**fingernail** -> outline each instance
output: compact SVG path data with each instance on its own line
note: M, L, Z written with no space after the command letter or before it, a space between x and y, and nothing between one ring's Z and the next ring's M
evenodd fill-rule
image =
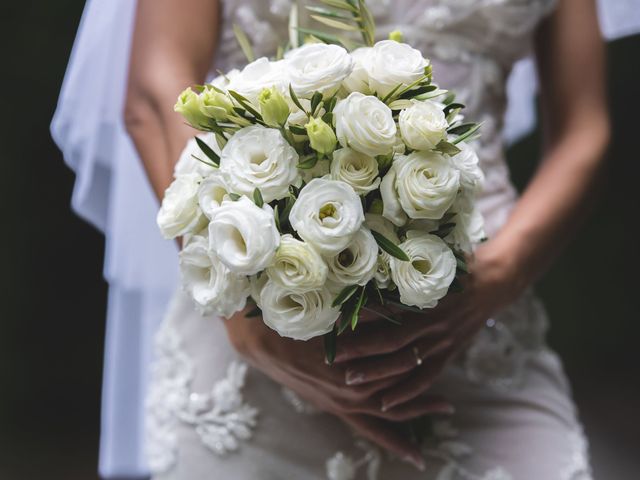
M410 455L406 455L403 460L406 462L411 464L420 471L424 471L426 468L426 466L423 458L419 456Z
M384 412L394 407L396 404L395 402L385 401L383 398L382 402L381 411Z
M356 372L348 370L346 373L346 378L345 380L347 385L354 385L362 383L364 380L364 374L360 372Z

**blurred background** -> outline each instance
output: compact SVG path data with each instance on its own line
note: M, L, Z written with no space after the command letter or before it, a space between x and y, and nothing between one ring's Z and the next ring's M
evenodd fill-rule
M84 0L24 0L0 5L0 42L3 62L1 80L5 113L0 117L0 210L4 225L0 243L0 480L45 479L96 480L106 285L102 277L103 238L69 211L69 204L73 178L52 141L48 129L83 6ZM563 357L590 441L596 478L603 480L630 480L639 478L640 464L640 360L640 307L638 303L639 238L638 181L640 177L637 118L640 107L639 71L640 35L609 43L609 85L614 137L610 153L607 186L590 220L557 264L537 287L546 304L552 320L549 342ZM540 152L537 132L508 151L515 181L521 189L535 169Z

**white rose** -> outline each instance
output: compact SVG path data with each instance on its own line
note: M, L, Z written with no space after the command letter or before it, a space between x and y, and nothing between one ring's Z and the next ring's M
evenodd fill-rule
M282 236L273 264L266 270L270 279L292 292L302 292L319 289L324 286L327 278L327 265L320 255L310 244L296 239L291 235L287 234Z
M180 174L174 180L165 192L160 210L157 215L157 223L164 238L171 239L193 232L203 226L204 217L198 203L198 199L197 195L200 181L202 177L196 173Z
M461 142L457 145L462 151L451 158L453 165L461 172L460 181L462 188L473 194L477 193L482 189L484 182L484 175L479 165L479 159L474 149L465 142Z
M408 231L406 240L399 247L409 256L410 262L402 261L392 257L390 261L392 279L397 286L400 294L400 300L404 304L421 308L432 308L436 306L439 300L445 296L455 276L456 270L456 260L452 251L439 237L422 232L414 231Z
M226 200L217 208L213 210L209 226L210 248L227 267L234 273L246 275L253 275L263 270L271 264L280 240L280 235L276 227L273 210L267 203L261 208L246 197L242 197L236 201Z
M441 107L438 103L431 101L416 101L414 100L409 108L402 110L399 115L399 126L402 137L407 145L414 150L429 150L434 149L437 144L446 137L446 133L448 126L447 120Z
M350 185L358 195L365 195L370 192L377 189L380 183L378 164L375 158L345 147L334 152L330 168L330 177L334 180L342 181Z
M390 40L384 40L375 44L371 53L364 64L369 74L369 87L381 97L385 96L399 85L407 86L417 81L424 76L425 68L429 65L429 61L424 59L421 52L406 44Z
M213 211L221 205L224 200L228 199L229 188L222 173L218 170L214 170L201 182L198 191L198 202L203 213L210 219Z
M380 234L397 245L400 241L397 235L394 225L380 214L365 213L365 225L371 230ZM378 257L376 270L374 277L376 283L379 288L387 288L391 285L390 266L390 255L384 251L380 251Z
M258 106L258 97L263 89L274 87L284 93L288 90L289 80L287 76L287 70L284 60L276 61L270 61L267 57L262 57L246 65L242 71L232 76L227 86L228 90L236 91L248 99L254 106Z
M360 92L366 94L372 94L372 93L369 87L369 75L366 67L373 50L372 47L361 47L351 52L351 56L354 62L354 67L352 73L344 80L343 85L348 92Z
M190 173L196 173L204 177L215 170L215 168L205 164L193 157L196 157L207 162L210 161L202 151L193 137L188 141L179 158L174 168L174 176ZM205 134L199 134L198 137L203 141L216 153L220 156L220 149L213 133L207 133Z
M269 202L286 197L289 193L289 184L300 184L300 176L297 166L299 159L297 152L284 138L278 130L257 125L242 128L232 136L222 151L220 162L220 171L224 174L228 185L232 192L245 195L251 197L255 189L259 188L265 202Z
M360 228L364 220L364 215L360 198L350 186L342 182L326 179L316 178L303 188L290 213L289 218L291 225L304 240L312 245L321 253L325 255L330 255L338 253L346 247Z
M340 315L339 309L332 307L333 296L328 289L324 288L303 293L293 293L273 280L269 280L262 290L260 300L264 323L282 336L305 341L329 332Z
M249 294L249 283L246 277L232 273L215 255L211 255L208 246L208 240L205 236L197 235L191 238L180 253L180 265L183 287L192 298L200 311L204 314L214 313L224 317L229 317L245 307L247 298Z
M414 219L440 219L452 205L456 198L460 184L460 173L445 157L434 152L415 152L407 156L402 156L395 160L381 184L380 189L384 207L383 215L399 227L407 221L403 213Z
M285 57L286 66L291 86L297 96L310 98L317 90L328 97L336 92L345 78L352 72L354 63L350 55L343 47L319 43L310 43L290 51Z
M455 225L451 232L443 239L448 242L458 249L468 254L473 253L473 246L481 242L486 236L484 228L484 219L478 208L474 208L469 212L459 211L451 220Z
M372 279L377 269L378 249L378 245L370 231L366 228L361 228L356 234L351 242L347 247L337 254L326 259L329 267L328 278L328 283L332 289L338 291L344 287L350 285L359 285L364 286Z
M390 153L396 144L396 125L389 107L377 98L373 96L368 96L358 92L353 92L345 99L338 102L334 110L337 137L343 147L348 147L370 156L385 155Z

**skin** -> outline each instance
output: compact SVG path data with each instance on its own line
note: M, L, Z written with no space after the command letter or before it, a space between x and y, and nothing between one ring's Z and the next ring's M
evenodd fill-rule
M539 168L501 232L477 249L462 293L449 296L434 309L421 314L392 310L391 315L402 317L403 327L397 328L368 311L356 334L341 335L335 365L325 365L321 341L298 342L278 336L261 322L240 312L225 322L231 343L250 363L277 382L287 386L314 405L342 419L358 433L422 469L424 464L418 449L398 430L397 422L429 414L451 414L452 408L445 400L428 396L428 389L453 356L465 348L486 320L515 299L550 266L574 233L587 212L599 174L609 135L604 76L604 53L593 0L562 0L555 12L541 23L534 38L539 69L546 150ZM186 86L205 82L218 37L219 2L212 0L140 0L134 33L125 121L158 199L170 183L174 165L186 141L195 134L172 109L178 94Z

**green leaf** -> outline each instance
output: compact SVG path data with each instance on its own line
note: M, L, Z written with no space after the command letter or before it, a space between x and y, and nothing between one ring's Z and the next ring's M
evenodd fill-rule
M233 23L233 31L240 46L244 54L249 62L253 62L255 60L255 56L250 42L246 34L239 25Z
M210 167L215 168L218 166L210 162L208 162L192 154L191 157L196 160Z
M365 42L368 46L373 46L375 42L375 21L373 16L371 12L367 6L364 0L358 0L358 6L359 14L362 19L360 23L363 31L363 38Z
M386 252L390 255L400 260L405 261L410 261L410 259L406 253L398 246L381 234L375 230L371 230L372 233L376 241L381 249Z
M316 112L316 110L322 101L323 97L322 93L318 92L315 92L312 97L311 102L311 115L314 116Z
M461 135L451 142L455 145L456 144L468 139L477 132L480 128L482 124L475 124L475 126L467 131L467 132Z
M291 48L297 48L301 45L302 41L300 33L298 30L299 22L298 6L297 2L293 2L290 12L289 19L288 27L289 41Z
M352 285L344 288L335 298L332 303L332 307L337 307L343 304L352 297L357 290L359 285Z
M257 120L261 121L263 120L262 116L251 104L249 100L237 92L229 89L228 93L244 108L254 116Z
M471 129L475 127L477 125L474 123L464 123L457 125L448 129L447 132L451 134L460 135L461 135L467 132Z
M434 91L439 88L435 85L427 85L421 86L404 92L399 98L414 98L420 95Z
M436 230L430 233L441 238L444 238L449 235L454 228L455 228L456 224L455 222L449 222L440 225L437 230Z
M320 30L298 27L297 30L304 34L311 35L326 43L335 44L344 46L347 50L352 50L356 44L353 42L345 38L327 33Z
M464 274L468 274L469 272L468 266L466 262L463 258L456 256L456 258L457 270L463 273Z
M253 195L254 202L258 207L262 208L264 204L264 202L263 197L259 188L255 188Z
M289 84L289 90L291 98L295 105L301 110L306 113L306 111L300 102L294 90L293 89L291 84Z
M449 103L443 110L445 116L449 114L452 110L461 109L465 108L465 105L460 103Z
M360 312L365 302L366 304L367 296L365 292L365 287L362 287L362 290L360 294L359 298L351 315L349 324L350 323L352 331L356 328L359 318Z
M220 162L220 157L202 140L196 136L195 139L198 146L207 157L218 167Z
M348 21L358 20L358 17L354 17L353 13L355 13L352 9L350 13L345 14L338 11L318 6L306 6L306 9L314 14L330 18L340 19Z
M355 25L348 24L344 22L337 20L333 18L329 18L319 15L311 15L311 18L327 26L341 30L348 31L361 31L361 28Z
M346 10L357 14L358 12L357 8L347 1L343 0L321 0L321 2L331 7L337 8L342 10Z
M326 363L330 365L334 363L336 352L337 327L335 326L329 333L325 334L323 339L325 354Z
M289 129L293 134L298 135L307 135L306 129L305 128L293 125L291 125L290 124Z
M314 168L318 161L318 156L314 155L309 158L299 163L298 162L297 168L302 169L309 169Z
M280 219L279 210L279 206L276 204L274 208L274 218L276 226L276 227L280 233L282 233L282 229Z
M436 146L435 150L439 152L447 155L452 156L456 155L462 151L452 143L448 142L445 140L441 140Z

